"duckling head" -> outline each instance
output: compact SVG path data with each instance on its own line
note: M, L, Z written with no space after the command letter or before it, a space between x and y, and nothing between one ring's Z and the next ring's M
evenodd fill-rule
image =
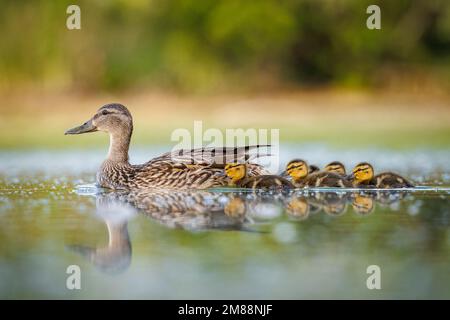
M302 179L306 177L309 173L309 169L307 164L304 160L298 159L296 159L289 162L286 167L286 171L288 174L294 180L292 181L297 181Z
M374 171L373 166L366 162L362 162L362 163L357 164L352 171L352 174L349 176L358 184L363 183L371 180L374 176Z
M336 174L344 176L345 174L346 176L346 171L345 167L342 163L338 161L334 161L325 166L324 170L328 172L336 173Z
M247 169L245 164L233 163L229 163L231 164L226 164L225 169L225 173L228 178L230 178L232 183L235 184L246 177L247 173Z
M310 165L309 168L309 174L313 173L320 172L320 168L318 166L314 165Z
M80 134L98 131L103 131L112 134L131 135L133 127L131 114L125 106L117 103L108 104L101 107L92 118L80 126L70 129L65 132L66 135L71 134Z

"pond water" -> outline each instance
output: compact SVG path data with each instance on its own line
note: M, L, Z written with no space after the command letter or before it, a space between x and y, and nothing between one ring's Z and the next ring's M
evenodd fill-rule
M337 150L315 145L283 145L281 163L298 156L322 166L333 160L341 160L349 167L362 160L370 160L378 170L394 170L411 178L421 186L413 190L394 191L354 190L298 190L282 193L219 190L180 192L157 190L128 193L108 192L94 187L95 171L105 154L95 151L30 151L0 152L0 299L29 298L122 298L126 299L157 298L189 299L284 298L288 299L311 298L450 298L450 175L450 150ZM69 290L66 286L67 268L72 265L79 265L81 273L81 290ZM380 266L381 290L367 288L367 268L372 265ZM136 163L142 162L168 149L163 147L135 150L131 159Z

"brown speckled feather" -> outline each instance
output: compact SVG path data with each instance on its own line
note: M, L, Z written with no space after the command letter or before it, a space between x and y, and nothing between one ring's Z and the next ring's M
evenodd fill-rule
M142 165L130 165L126 163L118 163L106 160L103 164L97 178L99 185L109 188L116 189L134 189L155 187L156 188L185 189L204 189L225 186L229 183L223 172L224 165L216 163L214 159L203 158L203 162L197 163L193 158L189 163L188 158L184 158L181 162L175 162L176 158L171 160L171 155L167 153L148 162ZM253 164L248 164L249 172L249 176L255 176L268 173L261 165ZM244 148L237 148L236 153L245 160L248 149ZM194 152L191 154L198 154Z
M377 188L397 188L414 187L414 185L406 179L399 175L391 172L385 172L375 176L373 179Z

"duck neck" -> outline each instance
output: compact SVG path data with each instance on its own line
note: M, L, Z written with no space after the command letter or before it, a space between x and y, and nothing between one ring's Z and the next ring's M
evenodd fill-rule
M121 131L110 132L110 145L108 154L107 159L110 161L120 163L128 163L129 158L128 153L129 147L132 131L132 129L130 129L125 132Z

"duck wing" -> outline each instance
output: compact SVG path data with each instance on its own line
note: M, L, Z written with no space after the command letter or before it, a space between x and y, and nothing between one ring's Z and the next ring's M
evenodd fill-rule
M161 161L170 161L175 163L179 163L195 165L218 165L221 169L227 163L247 163L255 159L266 156L271 156L271 154L266 151L261 151L260 148L270 148L272 145L250 145L252 146L236 147L206 147L191 149L180 149L165 153L160 156L153 159L147 163L151 163Z

